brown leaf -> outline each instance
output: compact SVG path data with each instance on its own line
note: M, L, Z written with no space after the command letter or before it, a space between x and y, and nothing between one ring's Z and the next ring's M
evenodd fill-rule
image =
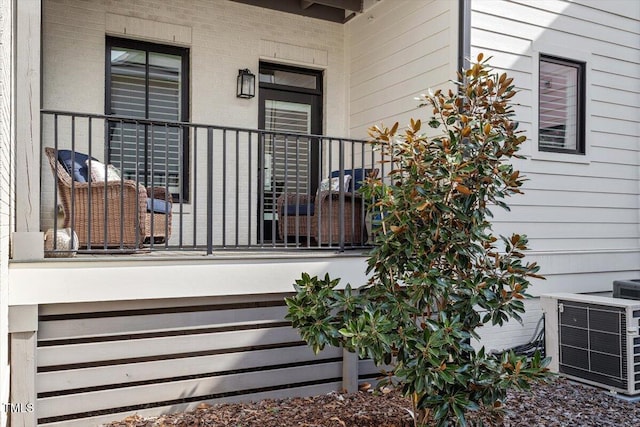
M454 188L460 193L466 195L471 195L472 193L472 191L467 187L461 184L459 184Z
M426 201L415 209L421 212L425 210L430 204L428 201Z
M398 122L395 122L390 131L390 134L395 134L398 128L399 124Z
M392 225L390 228L391 230L394 234L398 234L402 232L407 228L404 226L401 227Z
M358 389L361 391L366 391L370 389L371 388L371 384L367 382L360 383Z

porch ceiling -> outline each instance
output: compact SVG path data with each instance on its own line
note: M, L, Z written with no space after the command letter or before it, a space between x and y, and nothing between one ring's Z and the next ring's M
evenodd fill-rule
M300 15L334 22L343 23L350 19L356 13L362 12L364 8L364 0L230 0L237 2L246 4Z

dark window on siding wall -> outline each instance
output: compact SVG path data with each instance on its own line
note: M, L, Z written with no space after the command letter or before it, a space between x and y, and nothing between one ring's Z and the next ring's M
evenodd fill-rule
M540 55L539 68L539 151L559 152L573 154L585 154L585 63L546 55Z

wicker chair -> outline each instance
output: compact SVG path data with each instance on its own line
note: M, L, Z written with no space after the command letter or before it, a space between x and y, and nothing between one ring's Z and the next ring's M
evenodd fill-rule
M139 248L146 241L150 241L153 235L154 244L165 242L171 235L171 208L167 214L149 212L147 207L148 191L141 185L132 180L127 180L96 182L80 182L74 181L63 164L59 162L56 149L46 147L45 151L58 186L58 203L62 206L64 213L64 221L60 228L73 227L78 237L80 247L88 248ZM153 193L153 198L171 202L171 195L166 193L164 188L155 187Z
M344 192L344 210L340 213L340 192L334 191L320 191L315 195L310 195L295 193L284 193L277 199L277 211L279 215L278 226L279 236L283 239L293 238L297 240L302 239L311 240L321 245L325 244L334 245L340 243L340 226L341 214L344 221L344 243L348 245L360 245L365 243L367 238L367 231L363 221L365 216L362 197L357 191L362 184L365 176L377 176L378 169L357 169L353 171L347 170L343 173L352 175L349 191ZM333 171L331 177L339 176L339 171Z

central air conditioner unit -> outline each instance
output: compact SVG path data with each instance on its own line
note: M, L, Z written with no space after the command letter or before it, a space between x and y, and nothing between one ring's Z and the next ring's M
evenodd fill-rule
M640 301L599 296L562 293L541 296L541 305L545 315L545 340L547 355L552 358L550 369L572 379L607 389L611 391L631 395L640 394Z
M613 298L622 298L629 299L640 300L640 280L633 279L631 280L615 280L613 283Z

